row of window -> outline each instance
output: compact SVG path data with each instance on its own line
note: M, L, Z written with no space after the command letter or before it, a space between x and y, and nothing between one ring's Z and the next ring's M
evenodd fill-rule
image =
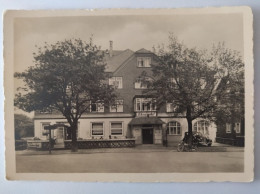
M241 131L241 124L239 123L235 123L234 126L234 130L236 133L240 133ZM231 123L226 123L226 133L231 133L232 131L231 130L232 126Z
M179 122L175 121L170 121L172 122L167 123L167 134L170 135L181 135L181 126ZM104 123L102 122L94 122L92 123L91 124L91 136L103 136L104 134ZM209 135L209 122L204 120L203 120L196 122L194 125L194 131L201 132L202 134ZM110 135L119 136L123 135L123 122L110 122ZM42 129L43 135L47 135L44 133L48 132L43 128L51 123L42 123ZM237 133L240 133L240 123L236 123L235 125L235 129ZM227 133L231 133L231 125L229 124L227 124ZM53 129L52 132L52 133L54 133ZM52 135L53 136L54 134L52 134Z
M148 88L148 84L146 83L150 83L152 80L153 79L148 77L140 78L140 77L136 79L134 85L135 89L146 89ZM110 78L109 79L109 85L114 87L118 89L122 89L123 87L123 82L122 77L112 77Z
M91 136L103 136L104 134L104 123L102 122L94 122L92 123L91 124ZM111 122L110 125L110 135L115 136L119 136L123 135L123 122ZM42 134L43 136L47 135L48 131L49 130L45 130L45 127L50 125L50 123L42 123ZM52 137L57 136L58 136L60 131L59 129L59 127L57 131L53 130L50 132L52 133L51 135ZM66 133L63 131L63 127L61 127L61 128L62 133ZM65 134L61 134L61 136L65 137ZM78 136L78 130L77 132L77 138ZM57 134L53 134L56 132L57 132Z
M167 124L167 134L170 135L179 135L183 134L181 132L181 127L180 123L176 121L172 121ZM209 135L209 122L204 120L203 120L196 122L194 125L194 126L193 130L197 132L199 132L206 135Z
M152 83L153 81L154 80L150 77L139 77L135 79L134 88L137 89L147 89L148 87L148 83ZM109 85L114 87L118 89L122 89L123 87L123 81L122 77L112 77L110 78L109 79ZM168 81L168 86L172 88L176 88L177 86L176 80L173 78L169 78Z
M135 111L138 112L153 111L155 112L157 107L156 106L156 100L152 98L136 98L134 108L135 106ZM110 108L110 112L123 112L123 100L116 100L114 105L111 105ZM90 108L90 112L104 112L104 104L102 103L92 103ZM172 103L166 103L166 112L170 113L171 112L177 112L179 107L176 104Z
M110 125L110 135L113 135L118 136L123 135L123 123L121 122L111 122ZM98 123L91 123L91 136L103 136L104 134L104 123L102 122Z
M123 100L116 100L115 103L116 104L114 104L109 107L111 113L112 112L123 112ZM102 103L92 103L90 106L90 112L104 112L104 104Z

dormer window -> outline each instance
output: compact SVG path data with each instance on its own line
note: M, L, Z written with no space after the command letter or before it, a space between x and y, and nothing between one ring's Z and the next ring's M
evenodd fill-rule
M113 86L118 89L122 89L122 85L123 85L122 81L122 77L113 77L109 78L109 85Z
M137 57L137 67L151 67L151 57Z

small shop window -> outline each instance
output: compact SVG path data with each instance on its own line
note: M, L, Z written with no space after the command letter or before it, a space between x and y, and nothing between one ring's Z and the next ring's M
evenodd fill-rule
M92 123L92 136L103 136L104 132L103 123Z
M170 121L167 125L167 134L172 135L181 135L181 126L179 122L175 121L171 122Z
M122 122L111 122L111 135L123 135L123 126Z

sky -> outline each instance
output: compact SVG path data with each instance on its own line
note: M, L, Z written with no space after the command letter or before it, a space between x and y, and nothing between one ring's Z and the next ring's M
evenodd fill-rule
M169 32L173 33L188 46L193 47L197 47L203 49L211 49L212 45L224 41L227 47L239 51L243 54L243 28L242 15L236 14L201 14L199 15L177 15L173 16L161 15L154 16L150 15L144 16L139 15L133 16L93 16L71 17L50 17L28 18L19 18L15 20L15 70L20 72L25 70L28 66L33 65L33 60L32 53L37 51L35 45L41 46L44 42L53 43L67 39L74 38L80 38L88 41L92 34L94 43L104 49L109 49L109 40L113 40L113 49L120 50L130 49L136 51L142 48L152 50L152 47L163 43L167 45Z
M87 41L93 35L93 42L104 50L109 48L109 41L113 40L113 49L118 50L130 49L136 51L142 48L152 51L152 47L162 44L167 44L170 31L181 41L189 47L196 47L200 49L211 49L213 44L224 42L228 48L239 51L243 57L243 21L242 14L222 14L173 15L169 16L165 15L148 15L92 16L53 17L16 18L14 25L14 52L15 56L14 65L15 72L21 72L25 70L30 66L34 65L32 53L37 51L36 45L39 47L43 46L44 42L53 43L67 39L75 38L79 38ZM14 89L21 85L21 81L15 80L15 84Z

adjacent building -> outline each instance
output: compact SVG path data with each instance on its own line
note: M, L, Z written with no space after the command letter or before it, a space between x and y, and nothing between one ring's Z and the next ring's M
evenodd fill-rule
M225 86L225 90L222 93L221 97L218 98L219 106L225 105L227 114L220 114L216 116L216 123L217 127L216 142L233 145L240 146L244 146L245 137L245 133L244 100L244 89L243 84L242 84L238 87L231 86L232 84L227 78L223 78L220 83L218 89L220 91L221 87ZM243 79L242 78L240 83L244 83Z
M110 41L110 49L106 51L105 58L107 65L106 72L110 74L109 84L115 86L118 94L118 98L114 106L105 106L101 103L92 104L89 112L81 117L79 121L77 135L78 139L90 140L97 139L135 139L135 144L149 144L164 145L167 141L168 146L174 146L182 139L184 134L188 129L187 121L182 112L178 112L178 107L171 103L166 103L163 106L157 107L156 100L150 96L146 96L143 91L147 89L147 84L141 78L145 71L145 79L149 80L153 80L151 64L156 64L155 54L145 49L141 49L137 51L128 50L113 50L113 43ZM34 117L35 135L41 139L47 138L44 127L47 125L58 123L67 123L60 113L51 112L36 112ZM215 140L216 134L216 129L215 124L204 119L198 119L193 121L193 129L207 135L213 140ZM65 128L61 127L51 133L57 143L61 143L70 138L68 131Z

